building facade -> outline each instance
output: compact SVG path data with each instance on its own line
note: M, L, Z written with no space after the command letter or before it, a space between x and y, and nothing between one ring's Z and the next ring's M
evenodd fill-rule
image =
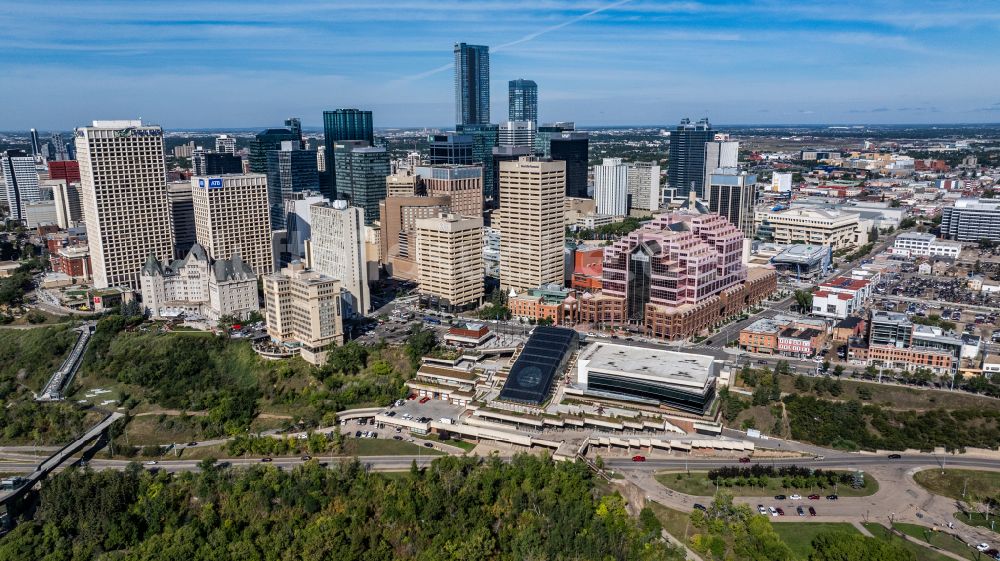
M182 314L189 315L195 314L214 322L225 316L243 320L259 309L257 290L257 274L236 255L231 259L212 260L197 242L183 259L161 262L153 255L149 256L141 271L141 293L143 304L153 319L177 317Z
M534 148L535 138L535 123L531 121L507 121L499 125L498 136L498 146L502 147L507 146L516 146L530 148Z
M250 143L248 160L251 173L268 173L268 151L281 150L282 143L288 141L294 141L297 145L300 141L300 137L286 128L271 128L258 133Z
M196 177L191 180L191 192L197 242L206 249L211 257L216 260L233 259L236 254L258 275L270 274L274 269L274 262L266 176L262 174L232 174L215 177Z
M742 232L745 238L750 239L754 238L754 211L757 201L757 179L756 175L740 172L735 168L718 168L710 174L706 189L707 200L711 212L717 213L725 217Z
M519 79L508 81L508 121L529 121L536 125L538 121L538 106L537 85L533 80Z
M461 216L472 217L481 217L483 213L483 168L479 166L438 165L417 167L415 173L419 176L426 195L431 196L449 196L451 201L451 212Z
M452 133L436 134L428 136L428 161L430 165L448 164L453 165L471 165L475 162L474 153L474 139L472 135Z
M620 158L604 158L602 164L594 166L594 196L596 203L596 212L601 215L618 216L628 215L629 204L628 165Z
M1000 241L1000 200L992 199L958 199L953 207L945 207L942 211L942 220L940 228L941 236L946 239L964 242L976 242L985 239L995 242Z
M24 222L27 218L25 206L32 202L36 202L40 200L38 173L35 168L35 158L20 150L6 150L0 157L0 166L6 191L6 197L11 219Z
M565 196L570 197L586 198L590 196L588 190L589 142L589 135L585 132L562 132L551 137L549 142L551 159L564 161L566 168L566 187Z
M323 111L325 170L328 178L324 183L324 195L331 200L336 199L335 145L340 142L352 140L367 142L369 146L374 145L373 122L373 116L371 111L352 108L344 108L331 111Z
M297 350L303 359L315 365L326 364L328 350L342 344L344 340L340 281L309 270L300 262L296 262L276 273L264 277L263 284L265 303L267 331L273 342Z
M388 154L384 148L375 148L362 141L337 142L334 149L337 192L339 198L349 201L351 205L362 208L365 214L365 223L369 225L378 219L379 202L386 198L386 177L390 175L390 163Z
M138 120L94 121L92 126L79 128L76 132L76 148L81 174L81 196L90 249L94 287L101 288L125 286L137 291L140 286L139 272L150 253L163 260L173 256L173 248L168 205L162 129L158 126L145 126Z
M706 118L694 123L685 118L680 123L671 133L670 139L668 167L668 186L674 190L676 199L686 199L692 191L697 194L703 193L705 173L706 144L713 140L714 133L710 124Z
M278 150L269 150L266 155L267 161L266 171L268 207L272 229L278 230L287 228L286 201L293 198L293 194L307 192L319 192L321 187L317 164L317 156L314 150L301 150L297 141L283 141Z
M734 169L738 174L738 162L739 142L733 141L726 141L714 140L705 143L705 157L703 186L710 186L711 175L721 168L726 169ZM708 193L703 191L700 196L706 200L709 198Z
M630 211L657 211L662 205L663 194L660 182L661 167L655 162L633 162L628 164L628 192L630 199Z
M408 197L388 197L379 204L381 229L379 259L388 275L405 280L418 280L419 272L417 265L416 238L415 225L417 219L434 217L442 213L450 212L451 198L446 196L431 197L427 196L412 196Z
M454 46L455 112L456 123L460 125L477 124L490 124L490 78L489 47L484 45L473 45L457 42Z
M459 131L473 138L473 163L483 166L483 191L485 201L491 208L495 208L498 200L498 184L495 180L497 173L494 168L493 151L498 145L499 127L495 124L485 123L481 124L466 124L458 127Z
M419 290L422 296L432 297L431 306L449 309L459 309L474 308L480 304L484 291L484 269L482 251L483 221L480 216L462 216L455 214L441 214L435 217L415 220L417 260L419 272Z
M315 272L341 281L344 292L344 306L341 314L346 317L367 314L371 308L369 281L365 251L364 214L362 209L348 205L345 200L312 204L309 208L311 217L311 237L307 244L307 266Z
M855 248L868 242L868 233L861 231L861 224L858 215L830 210L798 209L788 209L775 211L765 211L756 213L754 220L756 227L756 238L781 244L799 243L830 246L834 250Z

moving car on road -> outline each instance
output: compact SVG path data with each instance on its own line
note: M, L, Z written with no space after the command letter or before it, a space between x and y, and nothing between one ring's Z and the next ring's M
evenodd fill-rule
M647 459L643 456L641 455L637 455L632 457L632 461L635 462L645 462L646 460Z

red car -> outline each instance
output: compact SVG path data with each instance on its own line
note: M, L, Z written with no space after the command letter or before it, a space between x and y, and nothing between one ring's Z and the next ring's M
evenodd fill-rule
M422 398L419 401L420 404L423 404L429 401L430 399L430 397L426 397L426 396Z
M646 460L647 459L643 456L641 455L637 455L632 457L632 461L635 462L645 462Z
M409 400L413 400L417 397L416 394L411 394L405 399Z
M750 463L751 461L749 457L740 457L739 460L740 463Z
M809 495L808 498L810 500L819 500L820 498L821 497L817 494L811 494L813 495Z

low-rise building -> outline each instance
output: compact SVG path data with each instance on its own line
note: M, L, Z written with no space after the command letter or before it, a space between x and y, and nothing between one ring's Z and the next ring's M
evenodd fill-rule
M580 292L597 291L601 289L601 281L604 247L596 247L578 246L575 250L574 257L574 263L571 280L571 288Z
M530 320L550 320L556 325L571 324L575 322L577 316L578 304L573 290L556 284L548 284L537 288L531 289L508 299L508 306L514 318L522 318Z
M939 240L931 233L905 232L898 235L893 244L892 253L907 256L935 256L957 258L962 251L962 243Z
M325 364L328 350L343 343L343 319L341 305L341 282L308 269L300 262L296 261L278 272L264 277L263 283L268 334L274 342L297 350L302 358L313 364Z
M793 244L770 259L770 262L781 277L793 278L798 281L812 280L825 273L830 268L832 257L831 247L825 245Z
M872 284L869 280L862 280L845 277L837 277L831 281L820 284L818 289L813 293L812 314L818 316L836 319L844 319L861 311L866 301L871 296Z
M172 318L184 315L196 315L214 322L226 316L242 319L259 310L257 291L257 276L251 267L243 261L238 253L230 259L211 260L200 244L194 243L185 258L162 263L151 253L140 273L141 293L143 304L153 318Z
M476 347L486 342L494 336L492 332L485 324L479 323L465 323L467 324L458 325L451 327L444 336L445 343L456 346L471 347Z
M740 347L748 352L762 354L777 354L793 357L810 357L822 348L826 340L826 323L821 320L800 319L782 316L771 318L762 318L741 330L739 337Z
M761 240L784 244L798 243L830 246L834 250L854 248L868 243L868 230L862 228L861 220L857 214L846 213L822 209L797 208L793 209L762 211L755 216L756 236Z
M53 271L64 274L71 278L83 281L88 281L91 277L91 270L89 250L89 246L85 244L57 248L56 252L50 254L49 258Z

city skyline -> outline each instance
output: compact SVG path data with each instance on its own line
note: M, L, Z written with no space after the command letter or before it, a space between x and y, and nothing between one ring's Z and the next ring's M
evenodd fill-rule
M12 87L0 92L0 103L19 108L5 119L3 129L65 129L99 118L142 117L170 128L258 126L299 114L307 127L319 126L323 109L354 106L374 111L377 127L447 126L454 119L453 44L459 42L490 46L492 121L498 123L506 112L507 81L521 77L538 82L540 122L571 120L590 126L670 124L685 116L708 116L713 122L730 124L875 123L984 123L1000 121L999 75L985 58L1000 16L1000 8L986 3L848 2L834 12L817 3L653 2L646 0L521 3L470 2L337 4L324 6L181 2L169 5L132 5L122 11L120 2L7 4L4 73ZM61 18L46 17L55 9Z

